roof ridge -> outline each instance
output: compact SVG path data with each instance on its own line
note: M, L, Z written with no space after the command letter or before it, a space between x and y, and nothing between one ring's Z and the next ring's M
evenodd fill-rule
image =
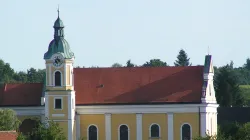
M95 67L91 68L93 67L78 68L73 68L76 69L132 69L137 68L135 69L140 69L145 68L143 69L148 68L156 68L154 69L159 68L188 68L186 67L190 68L193 67L191 68L198 67L204 67L204 65L200 65L196 66L167 66L153 67L141 67L143 66L135 67Z
M16 133L16 131L14 130L11 131L11 130L7 131L0 131L0 133L4 133L8 132L9 133L14 133L12 132Z

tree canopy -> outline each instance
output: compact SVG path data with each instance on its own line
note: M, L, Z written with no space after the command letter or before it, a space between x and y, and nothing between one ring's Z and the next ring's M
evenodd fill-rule
M30 134L31 135L28 135L26 139L29 140L66 140L65 133L64 135L63 130L59 125L59 124L53 121L47 121L43 123L39 121L36 123L38 124L33 130Z
M10 109L0 109L0 131L11 131L16 130L20 127L19 126L21 123L18 119L16 115L15 111L14 111Z
M118 63L114 63L114 65L113 63L111 67L123 67L122 64Z
M179 51L178 57L177 55L177 59L174 63L175 66L189 66L192 64L189 62L190 58L188 58L188 56L186 52L182 49Z
M137 66L130 61L132 60L128 60L126 64L126 67L135 67Z
M143 64L142 67L157 67L168 66L166 62L164 62L159 59L151 59L150 61Z
M245 103L244 99L240 91L240 90L237 77L235 74L235 73L230 65L226 65L228 66L221 67L215 79L215 84L214 82L215 88L217 101L220 105L222 107L239 106L243 106Z

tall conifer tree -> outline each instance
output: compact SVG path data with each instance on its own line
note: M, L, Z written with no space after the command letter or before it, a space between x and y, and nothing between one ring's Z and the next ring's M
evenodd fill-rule
M186 52L182 49L179 51L178 57L177 55L177 59L174 63L175 66L191 66L191 63L189 62L190 58L188 58L188 56Z

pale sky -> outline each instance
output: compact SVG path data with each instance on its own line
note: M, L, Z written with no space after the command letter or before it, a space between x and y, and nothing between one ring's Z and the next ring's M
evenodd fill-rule
M1 53L0 58L9 63L17 71L23 70L24 71L31 67L38 68L45 68L43 57L48 48L49 43L53 38L53 24L57 17L57 11L58 3L60 6L60 16L64 23L65 27L65 37L76 57L75 62L75 66L99 66L104 67L111 66L115 61L124 65L129 58L134 63L140 65L149 60L155 58L161 59L172 66L180 49L183 48L188 54L193 65L204 64L204 57L208 52L208 46L210 46L210 52L213 56L214 65L219 66L226 64L233 60L236 66L242 66L245 62L246 58L250 57L250 0L143 0L39 0L0 0L0 16L1 20L0 27L0 47Z

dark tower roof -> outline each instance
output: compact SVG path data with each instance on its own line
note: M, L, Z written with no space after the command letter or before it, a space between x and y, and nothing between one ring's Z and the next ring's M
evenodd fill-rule
M54 39L50 42L48 50L44 55L44 59L50 59L53 54L60 53L64 56L65 59L70 59L74 58L74 53L71 51L69 43L64 39L64 25L62 21L59 16L59 8L58 10L58 17L56 21L54 23Z
M62 21L59 16L59 12L60 12L58 8L58 17L56 21L54 22L54 26L52 27L57 28L64 28L64 25Z

